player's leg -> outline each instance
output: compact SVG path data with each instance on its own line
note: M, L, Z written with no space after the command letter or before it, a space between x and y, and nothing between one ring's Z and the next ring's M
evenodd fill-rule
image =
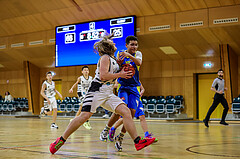
M211 115L212 113L216 108L220 102L221 101L218 94L216 93L214 97L214 100L211 107L210 107L204 120L203 121L206 127L209 127L208 123Z
M53 111L52 121L51 128L55 128L58 129L58 126L56 125L57 111L57 103L55 98L51 98L50 100L51 104L50 106L50 110Z
M141 137L137 135L137 133L135 125L133 121L132 116L130 110L124 104L120 104L115 110L116 113L120 114L123 118L123 122L124 126L129 134L133 140L135 144L137 151L140 150L145 147L153 143L155 139L156 138L148 139L141 139ZM115 147L119 150L117 151L121 151L122 149L121 147ZM116 146L116 144L114 145Z
M114 137L116 129L121 125L123 124L123 119L121 118L120 117L118 121L117 119L117 122L110 128L108 136L108 138L112 143L114 141Z
M85 122L91 117L93 113L89 112L82 112L79 116L75 117L69 124L67 128L62 136L58 138L57 139L55 142L51 143L50 147L49 148L51 153L53 154L63 145L70 135L74 132Z
M227 113L229 109L227 101L224 97L225 96L222 96L221 101L221 103L224 108L221 121L220 124L226 125L230 125L229 124L225 122L225 120Z
M80 102L78 111L75 116L75 117L79 116L81 112L82 108L82 102L81 104Z
M138 106L140 101L138 96L135 96L137 95L131 93L131 94L128 95L128 105L127 105L131 112L132 118L134 117ZM123 125L120 135L121 134L121 132L123 137L126 132L126 130Z
M109 131L116 121L118 121L118 120L120 116L119 114L113 113L110 118L107 124L103 130L100 134L100 139L101 141L105 141L106 142L107 140ZM119 90L118 95L122 100L124 102L127 104L128 104L128 95L126 91L123 91ZM114 137L113 135L113 138L111 134L111 136L113 139ZM110 141L114 141L112 140L114 139L110 140Z

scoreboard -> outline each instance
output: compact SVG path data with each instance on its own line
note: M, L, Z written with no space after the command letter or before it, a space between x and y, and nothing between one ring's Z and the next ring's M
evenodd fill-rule
M95 42L99 40L104 36L106 32L114 35L113 41L116 43L117 50L121 50L126 49L125 44L125 38L130 35L135 35L135 30L136 20L135 16L130 16L126 17L122 17L111 19L102 20L76 24L67 25L63 26L57 26L55 34L56 35L55 62L56 67L68 66L85 65L97 64L99 57L100 56L93 52L93 46Z

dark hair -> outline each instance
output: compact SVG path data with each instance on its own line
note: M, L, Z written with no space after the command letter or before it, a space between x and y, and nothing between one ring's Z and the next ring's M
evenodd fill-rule
M112 39L114 35L113 34L109 34L105 33L106 35L102 38L103 39L99 41L94 44L94 51L95 53L99 53L100 56L104 55L105 54L106 54L113 57L114 55L114 51L115 53L116 49L111 39Z
M9 90L8 92L7 90L5 93L5 96L7 92L9 96L10 94Z
M50 71L46 73L46 77L49 73L50 74L52 75L52 72Z
M89 70L89 67L87 66L83 66L82 68L82 72L84 68L88 68Z
M135 36L128 36L125 41L127 45L128 44L129 44L130 41L138 41L138 38Z
M219 69L218 72L220 71L224 72L223 69Z

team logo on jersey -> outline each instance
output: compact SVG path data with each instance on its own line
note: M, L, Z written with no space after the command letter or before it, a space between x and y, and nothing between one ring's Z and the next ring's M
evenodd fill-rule
M121 100L125 100L125 97L121 97Z

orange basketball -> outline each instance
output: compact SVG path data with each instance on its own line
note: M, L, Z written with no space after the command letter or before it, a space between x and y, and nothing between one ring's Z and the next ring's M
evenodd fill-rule
M125 71L132 71L133 75L132 73L132 77L133 77L135 73L135 69L133 65L129 64L123 64L122 67L124 70Z

